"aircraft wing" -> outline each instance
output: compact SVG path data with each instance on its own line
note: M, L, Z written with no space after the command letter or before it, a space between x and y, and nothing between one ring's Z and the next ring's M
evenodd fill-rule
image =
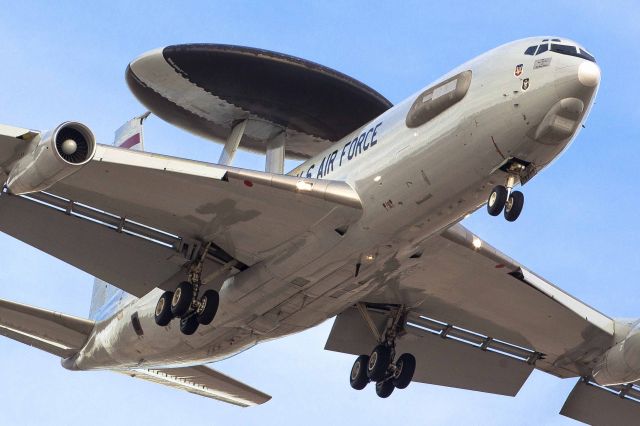
M186 391L202 396L244 407L262 404L270 400L271 396L249 386L208 367L202 365L198 366L146 370L142 369L121 371L123 374Z
M387 278L378 291L362 301L380 328L384 322L384 307L390 305L404 305L409 309L407 334L398 341L399 351L411 351L417 358L416 381L515 396L534 367L563 378L590 375L594 360L613 344L614 321L568 294L486 243L458 224L422 244L412 255L401 261L399 269ZM352 308L338 316L327 344L327 349L356 354L368 354L377 343L357 309Z
M361 216L361 203L356 193L347 183L272 174L99 145L93 159L78 171L55 184L44 193L33 193L26 196L12 196L5 192L0 197L0 230L45 252L77 267L136 296L142 296L155 287L173 289L183 277L182 268L202 244L212 242L204 268L204 276L222 275L243 269L269 256L273 249L310 234L321 235L349 225ZM4 126L0 130L0 167L7 175L12 163L36 132Z

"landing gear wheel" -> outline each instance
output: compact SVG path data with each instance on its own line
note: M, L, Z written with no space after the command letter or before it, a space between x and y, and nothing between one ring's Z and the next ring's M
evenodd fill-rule
M207 290L204 294L200 300L201 305L197 313L197 319L200 324L205 325L210 324L213 320L217 312L219 304L219 295L217 291L213 290Z
M199 325L197 318L194 314L186 318L182 318L180 321L180 331L186 335L190 335L194 334L197 329Z
M376 383L376 394L381 398L385 398L389 397L392 393L394 389L394 385L392 380L387 380L385 381L381 381Z
M369 379L367 375L367 367L369 360L369 355L360 355L355 361L351 370L350 379L350 383L352 388L358 390L364 389L369 382Z
M374 350L370 356L367 365L367 375L370 380L378 382L384 379L392 359L391 356L391 348L384 345L379 345Z
M396 370L394 374L393 383L394 386L399 389L405 389L411 382L415 371L416 365L416 361L414 355L407 353L403 353L398 359L395 364Z
M519 216L523 208L524 202L524 196L522 192L518 191L513 191L509 197L505 205L504 212L504 216L506 220L512 222L516 220Z
M508 196L508 192L507 188L502 185L496 185L492 190L488 199L487 206L488 213L493 216L498 216L505 206Z
M168 325L173 318L173 315L171 309L171 302L174 294L173 292L165 291L159 299L156 306L155 311L155 320L156 324L160 326L164 326Z
M174 317L181 317L186 314L190 307L193 297L193 286L189 283L185 281L179 284L176 290L173 295L171 302L171 311Z

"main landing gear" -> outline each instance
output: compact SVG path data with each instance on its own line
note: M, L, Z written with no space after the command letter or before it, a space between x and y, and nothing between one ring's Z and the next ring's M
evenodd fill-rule
M200 324L207 325L212 322L217 312L219 304L219 295L217 291L213 290L208 290L199 298L199 289L202 284L201 277L204 260L208 249L208 244L202 252L199 259L190 266L189 273L189 279L180 283L174 292L167 291L162 294L157 303L155 311L155 320L157 325L164 326L168 325L173 318L180 318L180 329L183 334L188 335L192 335L197 329Z
M395 346L396 338L405 333L404 326L406 319L406 312L402 307L394 308L390 313L390 319L384 333L380 336L364 305L358 304L359 309L365 320L380 343L375 347L370 355L360 355L355 361L351 369L350 382L353 389L360 390L364 389L369 382L375 382L376 394L382 398L388 398L395 389L404 389L411 383L416 367L416 359L411 353L403 353L394 361L396 353Z
M516 176L511 174L508 178L506 186L498 185L493 188L488 198L487 207L488 213L493 216L497 216L503 211L506 220L512 222L516 220L522 211L524 204L524 196L522 192L518 191L511 191L515 183Z

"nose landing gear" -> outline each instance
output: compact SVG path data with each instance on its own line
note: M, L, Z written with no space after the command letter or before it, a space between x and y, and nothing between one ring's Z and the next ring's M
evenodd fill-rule
M404 326L406 319L406 310L401 306L390 311L390 320L383 334L379 334L364 305L358 303L358 308L374 334L381 343L376 346L370 355L360 355L355 361L351 369L350 380L351 387L357 390L363 390L368 383L372 381L376 383L376 394L382 398L388 398L395 389L405 389L412 380L416 366L416 360L412 354L406 353L400 355L394 363L395 353L395 346L396 338L405 333Z
M507 179L507 186L498 185L493 188L488 198L487 207L488 213L493 216L498 216L502 211L506 220L512 222L516 220L522 211L524 204L524 194L519 191L512 191L517 176L511 173Z
M155 311L155 320L157 325L166 326L174 318L180 318L180 329L183 334L188 335L194 334L200 324L207 325L212 322L217 312L219 304L219 293L214 290L206 290L202 296L198 298L199 291L202 284L201 277L204 260L210 245L206 245L195 263L190 265L188 281L184 281L179 284L174 292L166 291L158 300Z

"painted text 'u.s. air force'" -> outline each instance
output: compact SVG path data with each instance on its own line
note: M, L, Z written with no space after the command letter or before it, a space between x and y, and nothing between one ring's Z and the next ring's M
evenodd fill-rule
M377 144L377 136L378 128L383 124L380 122L358 135L352 140L348 141L341 149L338 149L323 157L319 164L315 163L307 166L297 173L297 177L315 178L319 179L331 172L335 169L350 161Z

